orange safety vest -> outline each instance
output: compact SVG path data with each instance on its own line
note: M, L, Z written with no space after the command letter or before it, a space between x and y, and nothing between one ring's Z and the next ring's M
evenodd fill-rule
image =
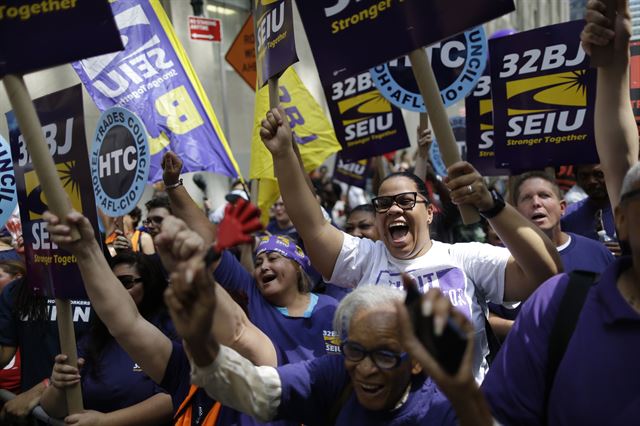
M187 396L180 406L174 419L174 426L192 426L192 407L191 405L193 397L199 388L195 385L191 385ZM202 426L211 426L215 425L218 419L221 408L221 403L216 401L205 418L201 423ZM187 405L189 405L187 409Z

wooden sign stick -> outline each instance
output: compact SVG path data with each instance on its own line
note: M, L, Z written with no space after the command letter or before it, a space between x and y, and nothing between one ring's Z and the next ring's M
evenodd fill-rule
M41 187L46 197L48 206L52 212L63 220L72 208L70 200L63 188L42 132L42 127L34 106L23 79L17 75L7 75L3 78L3 82L30 155ZM60 340L61 351L67 356L67 364L77 367L77 349L72 319L70 302L68 300L56 299L57 318ZM80 413L83 409L80 383L72 387L66 389L67 408L69 414ZM71 229L73 238L79 239L80 235L75 227Z
M443 103L440 94L436 79L424 49L420 48L409 53L409 58L411 62L413 72L424 100L441 153L444 162L447 167L461 160L459 152L451 126ZM474 207L470 205L458 205L464 224L470 224L478 222L480 218Z

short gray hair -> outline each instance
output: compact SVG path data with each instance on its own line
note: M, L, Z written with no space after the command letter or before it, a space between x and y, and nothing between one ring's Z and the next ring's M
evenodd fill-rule
M405 294L402 290L395 288L386 286L362 285L354 290L341 301L335 313L333 323L333 327L340 337L340 340L344 342L347 338L347 334L352 317L361 309L370 309L380 307L392 307L394 300L403 300Z
M621 197L630 192L635 185L640 181L640 163L637 163L629 169L626 174L623 181L621 190L620 195Z

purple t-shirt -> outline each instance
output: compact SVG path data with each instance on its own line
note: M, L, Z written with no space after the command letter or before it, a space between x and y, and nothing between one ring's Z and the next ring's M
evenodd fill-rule
M602 273L615 259L611 252L600 241L596 241L573 233L568 233L571 238L570 244L559 252L562 261L564 272L569 273L575 270L580 270L598 273ZM504 306L489 303L489 307L490 311L506 319L514 320L518 314L522 305L518 305L516 308L510 309Z
M277 367L282 385L281 403L278 409L278 418L284 418L308 425L325 425L336 402L342 395L349 378L344 366L344 358L340 356L327 356L304 362ZM360 405L353 390L340 411L334 425L365 425L369 426L424 425L444 426L457 424L455 413L450 403L431 380L422 375L413 376L410 392L406 401L400 408L390 411L369 411Z
M596 214L599 209L589 198L587 198L568 206L561 220L561 229L565 232L570 232L582 235L588 238L598 240L598 236L596 232ZM615 223L611 207L609 203L602 209L602 215L604 228L609 236L613 237L615 234Z
M626 425L637 424L640 410L640 316L624 299L617 288L617 277L632 264L629 258L618 259L604 271L599 282L589 292L574 332L558 369L549 398L548 425ZM556 318L560 303L568 283L568 275L560 274L546 281L525 303L515 323L483 383L483 390L497 420L505 424L522 425L542 425L548 351L548 339Z
M87 359L82 371L82 392L85 409L90 409L102 412L110 412L137 404L158 393L167 393L149 378L141 369L112 337L101 352L98 361L87 357L87 353L93 342L91 333L87 333L78 343L78 356ZM178 336L167 312L154 317L151 321L156 326L166 335L170 337Z
M232 254L225 252L222 257L214 275L217 282L230 291L243 292L248 296L249 319L268 336L275 345L278 356L278 364L281 365L310 359L333 353L339 353L339 343L337 335L334 331L332 325L333 317L338 303L335 299L321 294L317 294L317 301L307 317L292 317L282 313L262 296L252 275L247 272Z

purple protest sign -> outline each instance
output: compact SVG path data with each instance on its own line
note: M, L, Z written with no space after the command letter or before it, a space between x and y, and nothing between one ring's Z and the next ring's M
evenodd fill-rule
M495 176L510 175L509 170L496 168L495 163L493 114L492 116L493 107L491 95L491 84L488 67L478 83L475 89L466 99L465 107L466 111L466 130L467 160L484 176Z
M122 43L107 0L22 0L20 1L3 1L0 7L0 76L12 73L21 74L123 49Z
M136 114L144 124L147 130L151 159L150 182L160 181L162 175L161 160L165 151L171 150L177 153L184 161L184 171L208 171L234 177L239 176L239 170L212 108L184 50L181 46L170 22L158 0L120 0L111 4L116 23L126 44L124 52L91 58L73 64L74 68L100 111L116 106L124 107Z
M340 152L336 156L336 161L333 174L333 180L339 181L347 184L348 185L359 187L364 189L365 188L370 169L369 167L370 163L370 159L364 159L353 162L347 162L343 160Z
M63 299L86 299L82 280L77 264L77 259L52 242L42 215L48 208L37 176L13 111L6 113L8 124L16 184L23 232L28 283L40 294ZM81 85L76 86L33 100L47 142L62 184L74 208L89 218L98 237L97 217L94 196L90 176L87 146L85 139Z
M476 26L515 10L513 0L381 0L297 0L298 7L321 79L342 79L408 53L416 49L450 37L472 27Z
M593 124L595 97L596 71L589 68L589 60L581 46L579 35L584 26L584 21L572 21L490 40L491 76L493 102L494 138L497 167L521 170L539 169L548 166L599 162L596 151Z
M276 77L293 64L298 61L296 50L293 23L293 16L291 0L256 0L255 17L255 41L258 87L263 87L271 77Z
M323 84L323 86L337 138L343 147L341 154L343 160L349 162L384 154L391 151L408 147L409 143L401 111L386 100L374 85L368 71L359 75L336 81L331 84Z

